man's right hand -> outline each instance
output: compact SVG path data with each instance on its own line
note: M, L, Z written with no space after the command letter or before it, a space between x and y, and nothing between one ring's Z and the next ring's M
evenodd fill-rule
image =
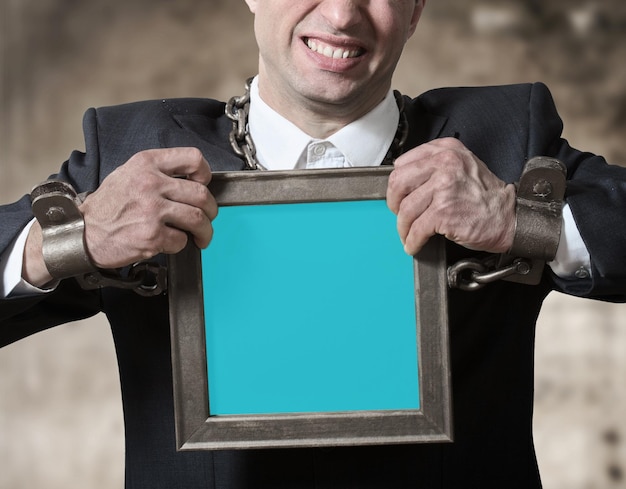
M217 216L217 203L206 187L212 177L209 165L197 148L148 149L138 153L104 179L99 188L87 197L80 207L85 223L85 240L87 251L94 265L100 268L109 269L121 267L150 258L160 253L177 253L184 248L190 234L198 248L203 248L209 245L213 234L212 221ZM40 286L50 281L41 254L41 231L36 222L28 237L24 257L23 278L33 285Z

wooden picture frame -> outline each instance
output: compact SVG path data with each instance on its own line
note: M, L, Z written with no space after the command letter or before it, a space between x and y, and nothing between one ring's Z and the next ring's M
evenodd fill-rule
M395 219L384 203L390 167L266 172L216 172L209 187L220 206L213 243L203 252L190 244L180 253L169 258L168 277L177 446L181 450L201 450L420 443L452 441L447 311L447 285L444 240L440 236L431 240L415 258L405 256L395 230Z

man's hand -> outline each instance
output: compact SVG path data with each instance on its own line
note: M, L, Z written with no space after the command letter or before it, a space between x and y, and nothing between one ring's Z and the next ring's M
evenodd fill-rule
M498 178L472 153L457 139L447 138L433 141L415 148L399 157L395 163L395 168L390 176L387 193L388 206L397 216L398 231L406 252L411 255L416 254L432 235L439 234L469 249L499 253L508 251L513 242L515 230L515 189L513 184L506 184Z
M100 268L110 269L128 265L138 261L148 259L160 253L176 253L183 249L187 242L189 233L198 247L205 248L210 242L213 234L212 221L217 216L217 203L206 187L211 178L210 168L200 151L194 148L149 149L136 154L125 164L119 167L104 180L98 189L87 197L81 207L85 222L85 237L87 250L94 264Z
M194 148L173 148L148 150L138 153L108 176L97 190L88 196L80 207L85 223L85 240L88 254L96 267L108 269L120 267L150 258L160 253L175 253L183 249L190 233L196 245L202 248L208 246L213 234L212 221L217 216L217 203L206 187L211 178L210 168L200 151ZM25 246L22 274L23 278L32 285L41 287L53 280L45 266L42 253L42 238L40 225L35 221L30 231Z

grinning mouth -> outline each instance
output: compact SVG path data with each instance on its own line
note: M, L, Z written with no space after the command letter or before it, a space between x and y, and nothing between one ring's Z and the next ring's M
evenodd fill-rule
M329 45L318 40L314 40L306 37L305 43L309 49L328 58L337 59L345 59L358 57L363 54L363 49L359 48L348 49Z

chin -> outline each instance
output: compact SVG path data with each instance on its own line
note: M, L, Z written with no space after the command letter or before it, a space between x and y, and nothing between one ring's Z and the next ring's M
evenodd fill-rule
M357 85L353 82L342 81L340 77L328 77L325 82L307 86L305 89L307 98L320 103L339 104L345 103L353 99L359 91Z

